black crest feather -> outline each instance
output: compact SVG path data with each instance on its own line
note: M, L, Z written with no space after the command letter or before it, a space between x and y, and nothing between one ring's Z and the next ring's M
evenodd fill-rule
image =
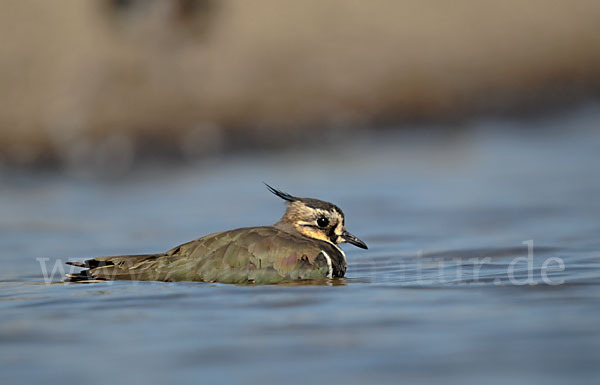
M268 183L263 182L267 188L270 192L284 200L289 202L293 202L299 200L299 198L293 196L280 190L274 188L267 184Z

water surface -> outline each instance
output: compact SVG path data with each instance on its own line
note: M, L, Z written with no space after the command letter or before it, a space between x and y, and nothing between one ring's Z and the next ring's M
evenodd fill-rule
M9 384L84 382L185 383L265 382L270 383L421 383L435 380L449 384L477 381L485 383L589 383L600 377L600 180L598 170L600 163L600 112L595 107L543 119L524 121L474 121L454 135L441 135L434 127L422 135L381 133L353 138L333 148L309 148L290 153L231 156L184 167L143 168L123 180L95 180L53 173L4 173L0 193L0 280L0 383ZM283 212L283 203L263 189L262 180L295 194L333 201L345 210L348 229L370 245L367 251L344 245L349 263L347 278L320 285L246 286L200 283L112 282L86 285L46 284L45 276L56 283L61 277L62 261L100 255L158 252L210 232L275 222Z

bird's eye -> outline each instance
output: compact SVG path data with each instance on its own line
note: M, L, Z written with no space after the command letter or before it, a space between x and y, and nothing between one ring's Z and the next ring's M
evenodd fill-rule
M320 228L324 228L328 226L329 222L329 220L327 218L323 217L317 219L317 224Z

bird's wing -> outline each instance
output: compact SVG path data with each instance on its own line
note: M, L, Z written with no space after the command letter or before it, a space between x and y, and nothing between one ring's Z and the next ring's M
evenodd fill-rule
M91 282L98 280L146 280L169 281L199 281L233 283L274 283L287 280L306 279L316 279L328 277L343 277L346 268L345 261L337 249L325 242L317 241L287 233L272 227L259 227L233 230L209 235L176 247L163 254L102 257L71 264L88 268L78 274L68 275L68 281Z
M167 271L167 280L196 280L214 282L241 283L253 282L258 283L274 283L287 280L306 279L316 279L335 276L342 276L345 271L345 263L337 250L325 242L316 241L284 232L273 227L258 227L234 230L207 236L172 249L167 253L170 264L164 267Z

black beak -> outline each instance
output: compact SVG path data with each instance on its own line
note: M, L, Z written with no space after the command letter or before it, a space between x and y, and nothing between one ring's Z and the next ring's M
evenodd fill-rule
M344 231L341 236L344 240L360 248L364 249L368 249L367 245L362 241L352 234L346 231Z

